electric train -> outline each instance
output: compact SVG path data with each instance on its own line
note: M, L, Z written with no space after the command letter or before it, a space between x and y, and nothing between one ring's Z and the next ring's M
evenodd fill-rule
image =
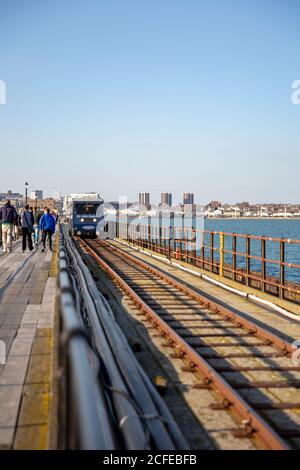
M102 232L104 231L104 221L103 200L98 195L92 198L75 198L70 200L66 208L65 214L69 224L70 234L80 236L84 238L92 238L101 237Z

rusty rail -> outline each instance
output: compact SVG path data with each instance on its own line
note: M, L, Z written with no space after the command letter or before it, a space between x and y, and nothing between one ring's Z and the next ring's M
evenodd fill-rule
M270 426L209 363L200 355L141 298L115 270L112 266L107 263L97 252L97 247L104 247L121 261L141 268L147 272L183 293L190 299L196 300L200 305L214 313L220 314L225 319L231 322L238 328L243 328L246 332L259 338L267 345L272 345L277 351L279 356L289 356L292 352L291 345L275 335L239 315L212 301L161 271L119 249L104 242L95 241L91 242L81 241L87 250L97 261L100 266L107 274L132 301L139 308L140 312L165 339L169 347L174 349L178 358L182 358L192 370L199 373L202 379L199 388L211 388L215 390L223 397L222 403L214 409L230 409L240 423L240 427L234 431L236 437L254 437L262 441L266 448L275 449L286 449L290 447ZM259 383L253 385L259 387Z

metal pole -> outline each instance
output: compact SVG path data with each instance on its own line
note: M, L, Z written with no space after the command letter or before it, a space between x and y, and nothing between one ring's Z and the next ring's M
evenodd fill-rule
M249 286L250 282L250 277L249 279L250 271L250 236L248 235L246 235L246 285Z
M262 237L261 240L261 288L262 292L265 292L266 270L265 256L266 252L266 245L264 237Z
M169 232L169 236L168 253L168 258L171 259L171 255L172 245L174 251L174 212L171 212L170 215Z
M284 293L285 275L285 268L284 264L285 260L285 244L283 238L280 242L280 278L279 295L280 299L283 299L284 297Z
M26 181L25 186L25 205L27 205L28 199L28 184Z
M192 223L191 246L192 244L191 248L192 248L191 252L192 258L191 256L190 262L194 265L196 265L196 227L197 223L196 216L196 204L193 204L192 207Z
M119 238L120 230L120 214L119 209L117 209L116 214L116 227L115 234L116 238Z
M220 258L219 267L219 275L222 276L223 276L224 266L224 233L222 232L220 232L219 237L220 240L218 241L220 242L219 247L219 260Z
M205 259L205 255L204 240L204 234L203 237L201 249L201 261L202 261L201 265L202 269L205 269L205 262L204 264Z
M162 241L162 213L160 210L159 215L159 253L162 253L163 252Z
M213 265L214 261L214 249L213 251L214 245L214 232L210 232L210 269L212 273L214 269Z
M232 278L235 282L236 278L236 249L237 245L236 240L236 235L237 234L233 233L232 238Z
M180 259L181 261L183 257L182 255L184 247L184 242L185 234L184 230L185 224L185 206L184 206L182 215L181 220L181 225L180 242Z
M148 249L152 249L151 232L151 216L148 216Z

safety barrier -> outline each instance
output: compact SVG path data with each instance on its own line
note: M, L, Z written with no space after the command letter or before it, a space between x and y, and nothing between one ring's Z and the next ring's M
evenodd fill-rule
M190 227L178 227L173 225L175 220L168 226L162 224L142 223L137 222L125 223L120 220L112 223L116 225L115 232L119 238L124 239L136 245L178 260L183 261L210 272L254 288L278 297L299 303L300 299L300 240L245 234L211 231Z
M155 449L188 449L188 445L161 397L138 363L123 334L115 320L108 304L99 291L88 268L83 261L73 241L66 234L65 238L61 234L59 256L59 305L62 321L61 349L62 367L64 371L62 393L65 411L61 413L63 417L63 435L67 448L124 449L132 450Z

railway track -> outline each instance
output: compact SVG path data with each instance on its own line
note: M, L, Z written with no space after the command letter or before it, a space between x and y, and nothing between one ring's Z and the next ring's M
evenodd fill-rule
M80 244L94 257L101 268L134 304L138 308L141 319L145 319L164 339L164 346L173 350L171 357L183 360L183 370L193 373L197 380L194 388L209 390L212 395L211 412L226 411L234 418L237 426L230 431L236 439L243 438L251 439L258 448L275 449L300 448L300 366L292 364L291 356L294 351L289 343L236 313L206 298L176 279L121 249L106 242L95 240L80 240Z

